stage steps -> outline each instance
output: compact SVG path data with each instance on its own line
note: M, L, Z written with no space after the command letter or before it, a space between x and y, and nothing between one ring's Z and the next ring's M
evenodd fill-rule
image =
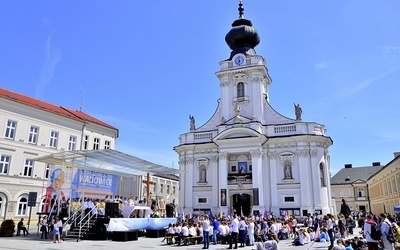
M104 224L103 220L93 217L89 219L84 219L82 222L76 223L76 226L71 226L71 229L66 232L65 240L66 239L75 239L78 241L81 239L102 239L106 238L106 233ZM81 229L80 235L79 237L80 223L83 225Z

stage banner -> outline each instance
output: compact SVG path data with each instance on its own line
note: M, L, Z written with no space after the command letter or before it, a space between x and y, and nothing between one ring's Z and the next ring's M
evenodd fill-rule
M87 197L103 199L107 195L115 195L117 188L118 177L114 175L107 174L91 171L79 169L75 173L72 183L71 187L72 191L72 198L78 198L83 194L84 197Z

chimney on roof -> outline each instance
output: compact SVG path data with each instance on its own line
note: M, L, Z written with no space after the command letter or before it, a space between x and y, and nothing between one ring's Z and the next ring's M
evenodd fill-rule
M400 152L394 152L394 158L398 157L400 154Z
M352 168L352 164L345 164L345 166L344 164L345 168Z
M372 166L381 166L380 162L372 162Z

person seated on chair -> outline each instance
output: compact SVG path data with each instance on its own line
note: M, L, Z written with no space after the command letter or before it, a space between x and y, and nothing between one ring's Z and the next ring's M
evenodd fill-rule
M17 227L17 236L20 236L20 232L22 229L23 233L24 236L29 235L29 233L24 225L23 220L24 222L24 218L20 218L22 219L18 222Z

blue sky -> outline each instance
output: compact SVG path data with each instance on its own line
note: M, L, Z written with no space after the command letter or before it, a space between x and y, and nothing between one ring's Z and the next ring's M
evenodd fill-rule
M70 1L16 1L2 1L0 12L0 27L2 34L0 41L0 87L73 109L79 109L83 95L83 111L116 126L120 131L116 149L165 166L178 166L178 155L172 150L179 142L178 137L189 130L189 115L194 115L197 127L206 122L215 111L220 93L219 82L214 73L219 70L219 62L228 58L231 51L223 39L238 15L238 0L169 1L162 0L144 1L106 1L100 0ZM350 0L346 1L328 0L282 0L276 1L244 0L245 18L250 19L262 39L256 48L257 54L265 56L273 82L270 86L270 102L273 108L283 115L295 118L293 103L299 103L303 110L303 121L323 123L334 143L329 149L331 160L331 172L335 173L347 163L357 166L366 166L376 161L386 164L393 159L393 152L400 151L399 111L400 89L400 0Z

